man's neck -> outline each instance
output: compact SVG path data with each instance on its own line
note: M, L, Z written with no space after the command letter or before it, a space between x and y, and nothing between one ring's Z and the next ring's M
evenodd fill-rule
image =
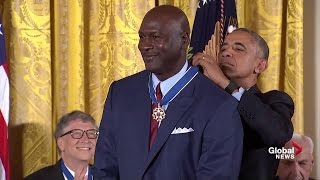
M256 83L257 85L257 78L255 77L249 77L247 78L233 78L232 80L236 83L241 87L247 90L248 89L249 89L255 85Z
M169 78L175 75L180 71L181 71L181 70L185 64L186 62L187 64L186 60L182 61L179 61L179 63L177 63L172 71L169 71L172 73L165 72L167 73L155 74L157 78L161 81L164 81Z
M68 168L74 172L76 172L79 168L80 167L86 167L88 166L88 162L86 161L78 161L80 160L75 161L70 159L67 159L63 158L63 160L65 164Z

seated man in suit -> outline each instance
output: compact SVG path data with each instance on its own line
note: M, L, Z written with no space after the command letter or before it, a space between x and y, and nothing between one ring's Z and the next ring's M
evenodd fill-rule
M294 159L284 159L280 160L280 161L277 174L279 179L280 180L313 180L310 177L314 163L313 154L313 147L314 147L312 139L306 136L298 134L294 134L291 140L285 144L285 149L289 149L293 147L295 148L295 153L297 149L295 146L300 146L302 151L297 154L295 154Z
M269 49L267 44L263 38L254 31L244 28L239 28L227 35L222 45L217 59L206 54L200 53L196 54L193 58L193 64L202 66L204 74L214 82L233 96L239 101L238 108L244 128L244 147L239 180L270 180L275 178L279 160L268 152L268 147L282 147L292 137L293 127L291 120L294 110L294 105L293 101L289 95L282 91L274 90L264 93L261 92L257 85L259 75L266 70L268 63Z
M55 132L55 136L58 148L61 158L56 164L51 166L45 167L26 177L25 180L68 180L72 179L77 180L92 180L92 174L89 165L90 160L92 159L95 151L95 148L98 135L98 128L93 117L86 113L79 111L73 111L61 117Z
M189 180L237 180L239 172L242 152L243 133L242 124L237 109L237 101L231 96L222 90L202 74L198 72L198 68L189 66L187 59L187 50L190 40L190 29L188 19L183 11L173 6L162 5L153 8L144 16L139 32L140 41L138 46L145 64L146 70L112 83L109 90L99 130L100 134L98 139L94 161L93 174L95 179L108 180Z

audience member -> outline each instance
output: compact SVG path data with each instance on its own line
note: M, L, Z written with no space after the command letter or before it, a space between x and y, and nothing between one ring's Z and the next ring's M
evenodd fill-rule
M294 134L291 140L285 144L285 149L289 149L293 147L295 148L295 152L297 153L297 146L302 148L302 151L297 154L295 154L294 159L290 159L280 160L280 161L277 174L279 179L280 180L313 180L310 177L314 163L313 154L314 145L312 139L306 136L298 134Z
M98 135L98 127L97 127L94 119L90 115L80 111L74 111L62 116L57 126L55 133L55 137L61 158L55 165L48 166L41 169L26 177L25 180L74 180L92 180L93 178L91 173L91 169L89 165L90 160L92 159L95 151L95 148Z

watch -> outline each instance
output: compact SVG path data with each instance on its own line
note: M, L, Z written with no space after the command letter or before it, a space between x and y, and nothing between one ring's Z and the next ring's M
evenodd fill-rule
M240 86L235 83L235 82L230 80L230 81L228 85L225 89L225 91L229 93L230 94L232 94L235 90L239 88Z

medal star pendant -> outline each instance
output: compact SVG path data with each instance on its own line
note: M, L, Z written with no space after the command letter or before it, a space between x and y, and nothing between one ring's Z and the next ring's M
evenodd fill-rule
M158 105L158 107L157 107L153 110L152 115L153 119L155 119L159 124L160 127L161 122L165 117L166 114L165 113L164 109Z

